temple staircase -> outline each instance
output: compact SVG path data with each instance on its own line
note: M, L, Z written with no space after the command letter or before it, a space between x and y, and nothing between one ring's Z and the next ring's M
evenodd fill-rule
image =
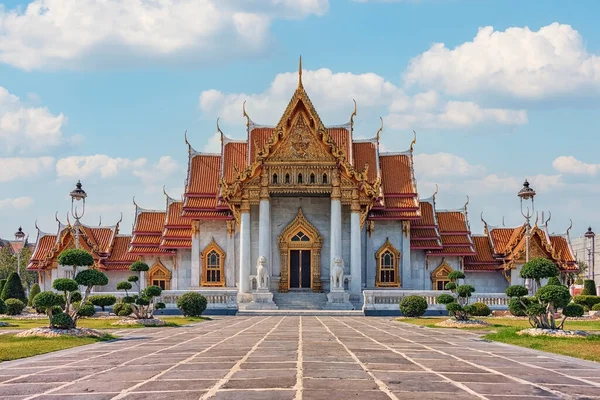
M314 293L311 291L291 291L287 293L281 293L275 292L273 300L278 307L278 310L246 310L240 307L237 315L251 316L266 315L307 316L311 315L320 316L365 316L361 308L363 303L352 302L355 306L355 310L325 310L324 308L327 302L327 293Z

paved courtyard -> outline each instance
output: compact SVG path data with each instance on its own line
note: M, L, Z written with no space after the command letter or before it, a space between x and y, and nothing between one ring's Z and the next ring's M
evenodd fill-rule
M388 318L344 317L312 317L225 317L183 328L128 330L121 341L97 344L0 364L0 398L5 399L272 399L440 399L573 398L577 399L600 398L600 364L484 341L472 333L447 330L432 330L395 322Z

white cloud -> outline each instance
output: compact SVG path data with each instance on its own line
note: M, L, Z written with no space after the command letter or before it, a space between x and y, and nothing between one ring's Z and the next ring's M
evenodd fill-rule
M45 107L31 107L26 104L18 97L10 93L4 88L0 86L0 143L1 153L9 154L15 152L23 153L28 152L36 152L56 146L63 141L62 129L66 122L66 117L62 114L54 115Z
M29 208L33 203L33 198L25 196L23 197L0 199L0 210L17 209L17 210Z
M449 153L426 154L422 153L414 156L415 171L419 176L423 176L428 178L452 176L458 176L463 177L467 176L480 175L484 173L485 169L482 165L473 165L463 158Z
M109 178L124 174L130 174L137 177L147 186L152 186L159 182L161 183L160 188L165 179L178 170L179 166L170 156L163 156L155 164L149 164L147 158L139 158L134 160L125 158L115 158L102 154L87 156L73 156L59 159L56 164L56 169L58 177L83 178L91 176L99 176L102 178Z
M221 151L221 134L218 132L211 136L203 147L202 151L206 153L220 153Z
M399 129L420 127L431 128L457 128L486 123L513 124L523 124L527 122L527 113L522 110L488 109L479 107L476 103L441 100L438 92L430 91L409 96L401 88L373 73L358 74L346 73L334 73L330 70L325 68L314 71L303 71L303 83L321 118L328 124L346 122L349 118L353 108L351 99L356 99L360 113L384 109L388 110L389 115L384 118L386 126ZM204 114L222 118L229 123L240 124L244 123L242 116L242 105L245 100L248 114L256 123L275 124L281 116L298 84L298 74L294 73L278 73L267 90L257 94L235 93L224 93L213 89L202 92L199 98L199 107Z
M554 23L532 32L528 27L513 27L503 31L496 31L490 26L480 28L475 38L452 49L447 48L443 43L436 43L427 51L412 59L405 74L405 83L410 84L419 84L426 87L433 87L453 95L460 95L476 93L487 94L491 91L529 99L540 99L546 96L600 92L600 56L586 52L582 36L569 25Z
M297 19L312 15L323 15L328 9L328 0L258 0L242 2L235 0L144 0L130 1L108 0L35 0L30 2L24 10L18 8L7 10L0 7L0 61L27 70L49 67L77 68L82 66L115 65L151 59L174 63L196 61L212 62L216 59L246 54L253 55L264 51L270 40L270 24L275 19Z
M54 157L24 158L0 158L0 182L7 182L27 178L34 177L43 173L53 168L54 164Z
M554 169L560 173L567 174L588 175L593 176L600 172L600 164L591 164L585 163L579 160L572 156L560 156L555 159L552 164Z

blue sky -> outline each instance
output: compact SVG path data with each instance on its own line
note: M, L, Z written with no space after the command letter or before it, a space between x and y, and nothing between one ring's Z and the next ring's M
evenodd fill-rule
M211 151L217 147L215 118L229 137L245 137L241 105L246 99L248 112L256 123L275 124L295 88L299 55L303 55L304 85L326 124L346 123L352 111L352 98L358 101L355 137L372 137L378 129L380 115L385 120L381 143L387 151L406 150L416 129L415 167L420 195L428 198L439 183L438 208L458 208L470 197L471 230L481 232L480 212L491 225L521 223L517 193L525 177L538 192L536 209L552 211L551 230L562 233L573 219L573 237L600 223L597 201L600 187L600 28L593 17L600 14L599 2L521 1L448 0L376 1L318 0L292 1L185 1L157 3L80 0L0 1L0 139L0 237L10 238L20 224L34 236L34 220L44 231L55 231L54 212L64 220L70 205L68 193L79 178L89 194L85 223L114 223L123 211L122 233L130 230L133 215L132 196L144 208L164 207L163 184L172 197L180 197L187 166L184 130L197 150Z

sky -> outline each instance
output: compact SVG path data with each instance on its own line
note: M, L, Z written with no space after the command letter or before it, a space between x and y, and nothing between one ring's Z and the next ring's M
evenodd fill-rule
M430 197L438 184L437 208L457 209L467 202L472 232L482 233L481 215L491 225L513 226L523 222L517 193L526 177L537 192L535 208L540 222L551 214L550 232L565 232L572 221L571 237L580 236L590 225L600 231L600 154L600 27L595 16L600 15L600 2L589 0L575 2L491 0L161 0L46 0L24 1L0 0L0 237L10 239L20 225L35 240L35 221L44 232L56 232L55 214L63 223L70 208L70 192L79 178L88 194L83 223L114 225L123 213L121 233L130 233L134 210L132 198L143 208L164 209L163 185L171 197L180 199L188 166L184 131L195 150L213 152L221 148L215 120L229 138L246 138L242 102L256 124L276 124L297 85L298 59L302 55L304 86L326 126L348 122L356 99L355 138L373 138L383 117L382 150L405 151L416 130L415 171L420 198Z

